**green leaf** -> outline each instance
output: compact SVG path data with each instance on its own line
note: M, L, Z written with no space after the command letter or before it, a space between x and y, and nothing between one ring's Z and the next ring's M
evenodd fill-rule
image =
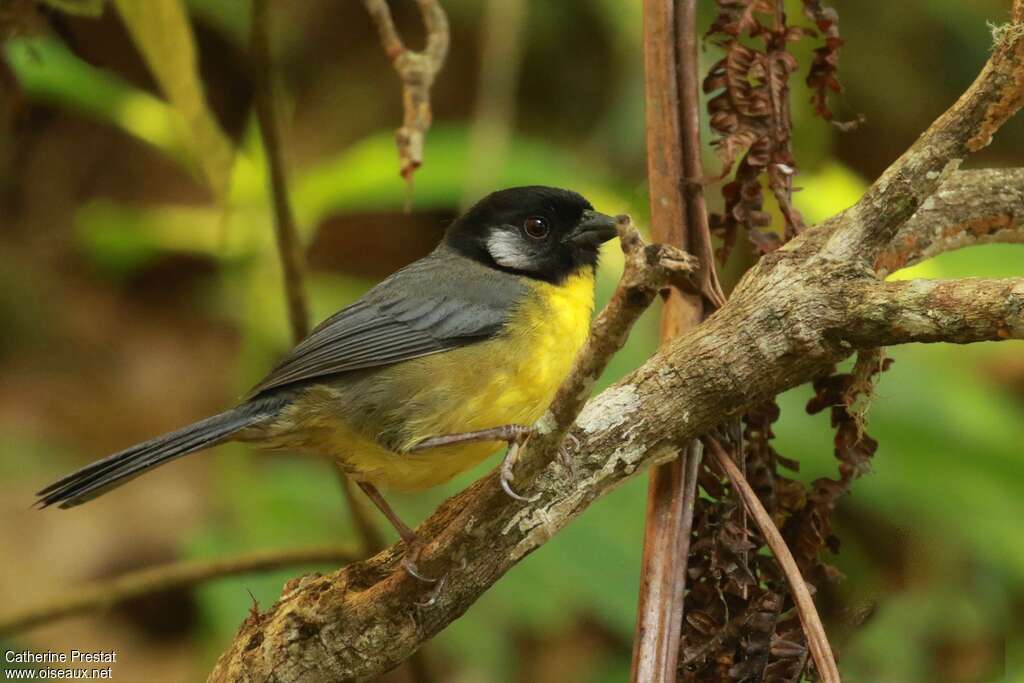
M117 127L158 149L180 163L190 163L186 146L187 130L178 112L161 99L131 86L112 73L88 64L69 51L62 41L49 37L9 39L0 49L0 56L4 56L23 90L35 100L51 103Z
M206 182L218 199L223 200L227 197L233 160L232 145L219 126L207 105L198 73L195 44L185 9L179 0L115 0L116 5L133 39L166 96L183 117L189 133L190 150L199 167Z
M40 0L45 4L53 8L66 13L76 15L94 17L102 16L105 0Z

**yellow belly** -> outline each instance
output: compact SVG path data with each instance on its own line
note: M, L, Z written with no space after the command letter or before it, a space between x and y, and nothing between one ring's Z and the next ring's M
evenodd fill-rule
M383 384L388 397L396 397L389 413L380 416L380 424L394 427L400 421L400 432L391 451L364 424L360 430L339 418L336 408L354 389L345 385L316 387L288 419L290 436L279 444L335 457L352 478L389 489L416 490L439 485L473 466L505 445L500 442L470 443L408 453L408 449L427 437L474 431L510 424L530 425L545 412L586 338L593 307L594 275L589 267L560 286L539 282L531 286L533 293L517 308L504 332L491 340L397 364L371 374L365 381ZM301 434L303 443L296 443L295 437Z

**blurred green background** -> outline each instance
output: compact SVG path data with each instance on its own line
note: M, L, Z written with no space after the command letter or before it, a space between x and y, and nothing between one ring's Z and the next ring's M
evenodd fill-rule
M354 539L350 520L328 463L225 447L160 470L96 502L69 512L29 510L38 486L103 454L223 409L257 380L290 344L266 190L266 166L251 112L252 84L247 72L248 3L241 0L193 0L188 3L203 85L217 120L239 152L219 196L208 189L210 168L188 122L168 104L112 6L95 19L32 6L27 0L1 0L0 27L5 39L0 69L0 470L0 605L14 608L81 582L164 561ZM434 89L435 120L407 216L393 139L401 114L400 88L360 2L272 2L277 88L294 205L310 254L309 292L317 321L352 300L377 279L428 251L458 207L493 188L531 182L573 187L604 211L646 216L640 0L448 0L453 47ZM881 380L868 431L882 442L871 475L857 482L835 516L842 549L834 560L847 579L824 592L821 606L850 681L961 683L1014 679L1024 655L1024 354L1017 344L893 348L896 364ZM623 681L628 674L646 486L639 477L597 504L571 527L522 563L426 649L441 681ZM1006 21L1009 0L867 2L835 1L845 39L840 72L847 89L835 108L842 119L864 113L866 124L846 134L812 117L802 80L793 82L798 205L810 223L846 207L967 86L989 53L989 22ZM265 608L296 569L152 597L110 612L53 624L2 642L4 648L117 649L120 680L202 680L256 598ZM835 472L827 416L806 416L807 387L783 396L778 450L800 460L806 481ZM947 255L895 276L1023 275L1024 247L990 246ZM656 343L656 311L651 311L606 375L609 382L644 361ZM1021 165L1024 127L1018 118L971 165ZM493 462L439 490L392 498L405 518L416 522ZM396 22L414 47L422 34L412 1L393 0ZM622 260L610 248L601 276L600 299L613 288ZM812 40L794 48L806 69ZM798 2L791 2L791 20L802 23ZM708 45L704 68L718 57Z

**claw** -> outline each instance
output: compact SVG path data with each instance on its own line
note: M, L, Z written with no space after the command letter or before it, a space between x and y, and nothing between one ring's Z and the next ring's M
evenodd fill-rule
M438 579L428 577L420 572L416 564L416 561L422 549L420 545L409 546L406 553L403 557L401 563L404 570L412 577L422 582L430 584L438 582Z
M537 501L540 497L539 493L531 497L522 496L514 491L511 486L511 483L514 479L513 469L518 459L520 450L525 439L522 442L518 441L511 442L508 451L502 463L500 473L500 480L501 486L507 495L516 500L526 503L531 503Z
M449 575L446 573L438 580L435 588L429 592L428 597L425 601L417 601L416 604L418 608L428 608L436 604L437 600L447 583L448 577Z
M503 472L500 480L503 491L510 497L516 500L526 503L532 503L537 501L540 497L539 493L532 496L524 496L517 493L511 488L510 481L506 477Z

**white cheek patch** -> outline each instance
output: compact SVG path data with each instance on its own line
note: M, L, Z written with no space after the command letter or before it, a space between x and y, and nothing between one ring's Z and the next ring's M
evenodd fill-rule
M531 259L524 249L524 244L519 236L506 231L494 231L489 233L486 244L487 250L496 263L502 266L519 270L528 269L531 265Z

